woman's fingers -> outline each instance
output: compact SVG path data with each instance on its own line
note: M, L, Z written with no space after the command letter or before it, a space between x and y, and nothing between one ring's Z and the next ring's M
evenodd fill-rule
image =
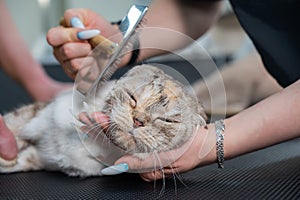
M47 34L47 40L50 45L54 47L57 47L69 42L77 42L81 41L78 37L78 32L83 31L82 29L76 28L68 28L60 26L58 26L50 29Z
M88 43L79 42L76 42L72 43L67 43L62 46L58 47L54 49L54 53L55 57L62 61L65 61L76 58L82 58L87 56L91 51L91 45Z
M172 176L176 173L177 173L176 170L172 169L168 169L162 168L164 169L157 170L150 172L145 173L141 173L140 176L144 181L150 182L156 180L158 180Z

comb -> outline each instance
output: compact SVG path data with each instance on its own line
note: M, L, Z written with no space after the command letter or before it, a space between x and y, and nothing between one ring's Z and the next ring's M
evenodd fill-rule
M102 86L105 82L109 80L111 77L117 70L123 56L132 49L133 44L136 39L137 35L137 29L141 27L142 21L144 16L148 9L148 7L134 4L130 8L126 16L122 20L119 26L119 28L122 33L123 40L122 40L121 44L117 44L104 37L99 35L89 40L89 42L94 48L91 55L89 57L88 61L84 61L79 71L75 80L75 89L81 93L85 97L94 95L97 88Z

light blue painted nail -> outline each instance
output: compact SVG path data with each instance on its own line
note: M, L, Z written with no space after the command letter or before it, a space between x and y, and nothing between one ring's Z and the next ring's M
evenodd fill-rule
M120 164L115 165L102 169L101 172L103 175L115 175L123 173L128 171L129 169L128 164L124 163L120 163Z
M81 20L77 17L72 17L74 18L71 18L70 22L72 26L72 27L85 29L85 27Z
M91 29L93 30L85 30L77 33L77 37L82 40L90 39L100 34L100 31L95 29Z

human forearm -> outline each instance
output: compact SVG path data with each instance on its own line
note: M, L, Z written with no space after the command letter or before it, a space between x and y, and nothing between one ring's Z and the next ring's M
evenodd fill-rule
M193 4L178 0L163 0L165 1L156 0L151 4L145 17L146 21L144 28L140 33L139 37L140 37L141 48L140 55L138 60L140 61L144 59L184 47L195 39L196 39L206 32L209 28L218 18L220 6L221 2L215 2L197 3Z
M0 22L3 28L0 31L0 65L7 74L12 78L23 86L27 91L33 99L40 101L47 101L52 98L58 93L63 90L70 86L69 85L58 82L49 77L39 62L34 59L18 31L8 11L3 0L0 0Z
M252 151L267 147L290 139L296 138L300 136L300 79L296 82L282 91L266 99L246 110L226 120L225 153L225 157L230 158Z
M45 78L46 75L42 69L39 63L35 61L18 31L16 26L9 13L4 1L0 1L0 21L3 28L0 32L0 49L1 53L0 56L1 66L8 75L20 83L25 85L28 79L38 79Z

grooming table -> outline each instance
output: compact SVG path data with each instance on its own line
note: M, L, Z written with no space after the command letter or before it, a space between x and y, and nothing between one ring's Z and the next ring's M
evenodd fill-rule
M71 177L58 172L47 172L43 171L0 175L0 199L158 199L258 199L300 199L300 139L296 139L226 161L224 169L218 169L216 164L194 169L194 170L179 175L180 178L168 178L164 182L160 180L155 182L148 183L141 180L138 174L123 174L115 176L93 177L84 179ZM31 100L22 89L2 74L0 72L1 88L2 94L0 100L0 106L1 112L11 109L22 103L27 103ZM59 80L68 81L61 69L57 66L46 66L47 71ZM185 76L195 79L197 78L191 76L195 73L186 70L182 63L166 63L185 70Z
M254 199L300 199L300 138L262 150L239 157L225 162L225 169L218 169L216 164L196 169L180 175L180 179L167 178L165 182L159 181L149 183L141 180L137 174L124 174L115 176L95 177L83 179L69 177L64 174L56 172L46 172L42 171L38 172L20 173L5 175L0 175L0 199L158 199Z

